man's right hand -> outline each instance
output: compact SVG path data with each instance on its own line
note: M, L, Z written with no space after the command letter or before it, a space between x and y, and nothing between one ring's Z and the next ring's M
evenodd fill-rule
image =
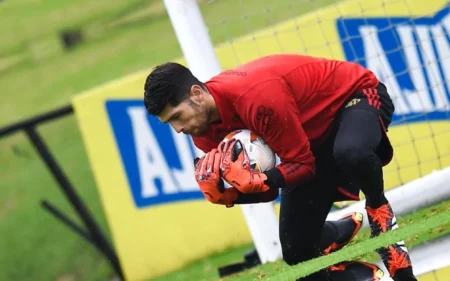
M223 189L224 190L219 189L219 182L221 181L220 170L220 164L222 155L217 149L213 149L198 160L197 158L195 161L195 178L198 184L200 189L208 201L215 204L220 204L225 205L228 207L232 207L234 202L238 197L238 191L234 187Z

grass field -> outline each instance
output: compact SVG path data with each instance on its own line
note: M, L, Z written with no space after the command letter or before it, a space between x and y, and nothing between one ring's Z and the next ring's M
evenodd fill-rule
M0 84L2 88L0 108L0 127L8 124L69 103L72 97L80 92L122 76L180 56L181 52L161 1L154 0L112 1L100 0L46 1L19 0L0 2L0 31L2 35L0 46ZM93 281L108 280L113 274L107 262L93 249L39 207L40 199L47 199L79 222L74 213L36 153L23 134L19 133L0 140L0 179L0 280L24 280ZM203 0L201 8L206 21L211 24L213 42L218 43L308 11L316 7L332 3L334 0L323 0L294 5L291 0L247 1L244 8L239 0L228 0L210 4ZM78 129L73 116L42 126L39 130L79 193L91 210L103 229L107 232L107 226ZM195 280L216 280L216 266L241 259L248 246L200 261L187 269L156 280L186 280L182 277L188 275ZM56 34L60 29L83 27L86 31L87 42L68 52L63 50ZM403 222L414 221L431 212L424 211L405 218ZM443 233L431 233L424 240ZM450 201L437 208L448 208ZM274 267L283 267L283 263L276 263ZM220 19L228 19L221 23Z
M244 253L252 248L250 244L249 246L231 250L226 253L210 257L193 264L183 269L159 278L153 279L153 281L172 281L192 280L211 281L219 279L217 268L224 265L236 262L242 262ZM238 273L225 278L226 281L242 281L259 280L264 277L262 280L278 280L278 274L290 270L290 267L281 261L270 263L256 267L242 273ZM434 216L441 214L450 214L450 199L437 205L403 217L399 219L399 224L401 228L414 222L419 223ZM437 228L430 229L420 235L414 235L405 241L410 249L425 242L450 233L450 223L447 223ZM357 234L349 246L357 245L369 239L370 232L367 229ZM368 262L372 262L378 259L378 255L372 251L368 253L360 256L357 259ZM434 281L445 281L437 279Z

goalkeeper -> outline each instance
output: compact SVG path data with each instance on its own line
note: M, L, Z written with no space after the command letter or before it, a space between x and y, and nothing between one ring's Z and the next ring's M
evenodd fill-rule
M366 199L366 208L373 237L397 227L396 218L389 203L384 194L382 167L392 161L393 149L386 134L394 109L386 88L373 73L358 64L301 55L286 54L262 57L234 69L222 72L205 83L200 82L186 67L176 63L169 63L158 66L148 76L145 84L144 103L149 113L170 124L176 132L191 135L196 146L206 153L196 164L196 179L206 198L213 203L227 205L273 201L281 193L280 217L279 231L284 261L291 266L324 254L323 245L332 245L339 241L339 230L324 222L334 202L345 200L359 200L359 191L364 192ZM262 137L280 158L281 164L266 172L258 172L250 170L242 144L235 140L221 142L226 135L238 129L249 129ZM346 262L306 277L300 280L379 280L377 266L359 262ZM409 255L403 241L377 250L394 281L415 280ZM224 190L219 187L222 177L233 186Z

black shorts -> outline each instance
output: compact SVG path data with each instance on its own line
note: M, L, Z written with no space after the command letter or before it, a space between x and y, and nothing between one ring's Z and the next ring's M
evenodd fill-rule
M384 166L388 164L392 160L393 154L393 148L386 133L391 123L393 114L395 109L394 105L388 93L385 85L380 82L376 88L372 88L364 89L356 93L345 102L338 112L337 117L337 123L339 123L340 116L346 111L356 109L362 109L375 112L379 117L381 126L383 129L383 137L380 145L377 151L377 154L380 158ZM329 137L333 138L334 134ZM337 127L335 122L335 127Z
M386 133L391 122L393 113L395 108L384 84L380 82L376 88L368 88L357 92L348 99L341 107L337 113L336 117L329 134L323 144L311 150L315 157L315 163L317 174L311 182L306 183L307 186L314 186L311 188L321 188L326 185L333 186L331 190L329 188L326 192L334 193L336 187L339 191L334 201L359 200L359 189L353 187L349 188L347 183L347 179L339 170L336 165L333 153L333 147L335 140L341 121L341 117L347 112L353 110L365 110L374 112L378 116L382 130L382 136L381 141L376 151L377 155L385 167L393 158L393 148ZM288 194L290 190L297 188L293 186L281 190L281 194ZM317 183L324 180L328 183L323 182Z
M356 93L347 100L338 112L338 118L345 111L358 108L359 109L371 110L378 114L383 122L383 126L386 131L390 124L392 120L393 113L395 108L391 99L384 84L380 82L376 88L372 88L364 89Z

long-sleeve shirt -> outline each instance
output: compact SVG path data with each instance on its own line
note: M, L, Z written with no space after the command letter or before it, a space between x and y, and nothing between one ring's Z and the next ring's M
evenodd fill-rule
M362 89L375 87L380 83L373 73L358 64L301 55L271 55L255 60L231 70L222 72L205 83L217 106L221 120L210 125L206 135L193 138L195 145L206 153L217 146L227 134L238 129L249 129L262 137L279 157L281 162L275 169L282 174L285 185L301 183L313 178L315 171L314 158L311 149L319 146L327 137L333 121L340 107L356 92Z

